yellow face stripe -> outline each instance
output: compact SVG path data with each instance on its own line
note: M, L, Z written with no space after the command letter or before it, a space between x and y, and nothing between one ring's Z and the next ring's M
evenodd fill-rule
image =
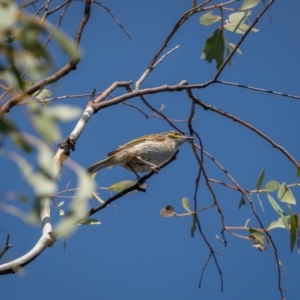
M168 131L168 136L172 138L179 138L183 136L182 134L177 132L171 131L169 133Z

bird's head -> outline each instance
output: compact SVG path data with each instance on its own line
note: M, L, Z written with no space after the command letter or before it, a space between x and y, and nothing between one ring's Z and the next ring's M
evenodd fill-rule
M184 135L181 133L173 131L168 131L170 132L166 132L167 137L168 137L174 141L177 149L180 145L181 145L186 141L194 139L192 138L194 137L189 137Z

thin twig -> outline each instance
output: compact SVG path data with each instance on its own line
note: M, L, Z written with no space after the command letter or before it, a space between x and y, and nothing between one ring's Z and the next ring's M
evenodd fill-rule
M121 23L112 12L112 10L101 3L97 1L94 1L92 0L92 2L100 6L106 10L118 25L129 38L130 39L132 39L129 33Z
M267 90L267 89L260 88L244 85L237 83L230 82L217 80L216 83L218 83L231 86L243 88L255 91L272 94L285 97L291 98L295 99L300 100L300 96L293 95L280 92L271 90Z
M179 132L184 133L181 129L180 129L167 118L163 113L156 109L151 105L148 102L145 98L146 97L140 96L140 98L145 105L151 110L157 114L163 119L172 127ZM132 91L131 87L127 85L126 90L129 92L127 93L131 93Z
M11 245L9 242L10 235L8 233L5 245L1 251L0 254L0 260L3 256L8 250L9 249L12 247L12 243Z
M141 185L148 179L157 173L153 170L149 172L149 173L142 177L138 179L136 183L130 187L115 195L110 198L103 203L96 207L91 208L87 215L87 219L90 216L103 209L111 203L122 197L127 194L135 190L142 191L144 192L145 190L140 188ZM179 150L177 150L175 154L168 160L159 166L158 169L160 170L167 166L169 164L174 160L175 160Z
M210 110L221 115L226 117L244 126L254 132L265 140L275 148L279 150L281 152L299 169L300 165L291 154L280 145L275 142L269 137L265 134L256 128L252 125L216 107L205 103L198 99L194 96L192 96L194 102L195 100L196 104L202 107L206 110Z
M136 81L135 88L136 89L138 90L143 82L150 73L159 63L163 61L163 59L171 53L176 50L181 46L179 44L172 49L166 53L153 65L152 69L146 69L145 71L140 78Z

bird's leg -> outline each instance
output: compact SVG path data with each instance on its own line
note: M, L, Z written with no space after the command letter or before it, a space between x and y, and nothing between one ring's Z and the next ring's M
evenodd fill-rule
M128 164L133 173L137 176L137 180L139 180L141 178L135 171L131 164L130 163Z
M136 159L150 166L153 171L157 173L158 173L159 169L158 171L158 166L142 159L140 156L136 156Z

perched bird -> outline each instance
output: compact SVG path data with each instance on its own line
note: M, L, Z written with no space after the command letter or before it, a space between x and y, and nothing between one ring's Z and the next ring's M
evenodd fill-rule
M173 156L176 151L185 141L193 139L193 137L187 137L180 133L172 131L163 133L145 135L139 138L133 140L119 147L115 150L107 154L106 158L99 161L87 168L88 173L92 174L106 167L111 167L117 165L119 165L136 174L153 170Z

